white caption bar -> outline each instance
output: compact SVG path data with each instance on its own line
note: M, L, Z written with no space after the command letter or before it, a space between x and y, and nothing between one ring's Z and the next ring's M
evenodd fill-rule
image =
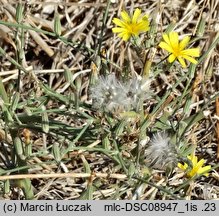
M6 215L9 216L13 215L30 216L41 216L45 215L47 216L51 215L53 216L60 215L64 214L66 216L70 215L85 216L99 215L103 216L121 216L130 216L134 215L145 216L153 216L160 215L164 216L179 215L194 215L200 216L205 215L218 216L219 206L219 201L206 201L202 200L198 201L146 201L128 201L123 200L117 201L110 200L92 201L82 201L77 200L57 201L44 200L34 201L8 201L0 200L0 215L2 216Z

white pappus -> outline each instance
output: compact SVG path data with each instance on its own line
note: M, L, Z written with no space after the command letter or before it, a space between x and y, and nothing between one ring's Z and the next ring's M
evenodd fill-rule
M176 161L176 150L172 144L170 142L170 138L166 132L158 132L154 134L148 146L145 151L145 155L146 163L148 163L151 167L159 169L164 169L169 166L173 165Z
M117 79L114 73L104 76L100 76L96 83L90 88L90 95L92 99L94 108L102 108L107 111L121 111L119 112L125 111L129 111L133 109L137 109L139 106L139 104L145 100L150 98L150 80L136 78L136 77L130 79L126 81L121 81Z

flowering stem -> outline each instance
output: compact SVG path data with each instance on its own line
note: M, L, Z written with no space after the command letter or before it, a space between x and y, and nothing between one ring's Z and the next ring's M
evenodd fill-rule
M136 161L136 167L138 167L140 159L140 154L141 152L140 145L141 147L140 143L142 139L144 131L141 129L139 138L137 144L136 148L137 152Z
M206 52L199 58L198 63L201 63L204 59L207 55L208 57L209 52L216 47L216 46L219 42L219 36L217 36L217 37Z
M1 76L0 78L0 96L3 100L5 104L9 104L9 100L4 86L2 82Z
M104 31L106 24L107 19L110 5L111 4L111 0L108 0L107 3L106 9L104 15L102 25L99 39L98 54L99 55L101 55L101 48L103 36Z
M118 161L121 163L119 163L127 175L128 175L128 169L127 169L121 156L121 154L118 147L117 143L114 139L113 141L113 144L115 148L115 149L118 153L117 152Z
M185 181L184 182L184 183L177 187L174 191L174 193L175 193L184 188L185 188L185 186L196 180L196 179L200 177L200 175L195 175L196 176L191 177L193 178L188 179ZM214 170L218 168L219 166L219 164L215 165L215 166L210 169L213 170ZM204 172L201 174L202 175L206 173L210 171L209 170Z
M172 192L168 189L166 189L155 184L148 181L148 180L137 177L133 177L133 178L138 180L151 186L156 188L161 191L162 191L167 194L170 195L177 200L184 200L184 199L179 197L176 195L174 195L175 191L173 192Z
M158 67L162 62L166 60L169 56L166 56L166 57L160 60L154 67L154 69ZM172 66L173 63L169 64Z
M143 127L144 119L145 121L144 115L143 104L141 100L141 108L143 108L139 111L141 111L141 117L142 115L140 125L141 125L140 129L140 133L136 148L137 152L136 159L136 166L140 165L139 164L141 151L141 143L140 145L141 139L142 141L145 136L145 128Z
M173 193L175 193L184 188L186 188L186 186L192 182L198 177L200 176L196 175L195 176L191 178L186 180L187 181L183 181L185 182L179 186L175 189Z

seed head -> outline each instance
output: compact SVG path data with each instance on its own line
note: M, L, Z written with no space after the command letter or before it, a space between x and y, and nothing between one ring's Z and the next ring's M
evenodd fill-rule
M133 109L137 109L140 103L150 97L149 89L150 87L150 81L144 79L132 78L126 81L121 81L116 78L115 74L110 74L105 77L101 76L97 82L90 88L91 97L93 101L93 106L96 108L101 108L104 110L112 112L118 111L122 112L125 111L129 111Z
M150 142L148 147L146 148L145 152L146 162L148 162L150 166L155 167L153 168L163 169L176 163L176 153L175 149L171 143L170 144L170 139L167 134L168 133L163 132L159 132L155 134L154 133L153 137Z

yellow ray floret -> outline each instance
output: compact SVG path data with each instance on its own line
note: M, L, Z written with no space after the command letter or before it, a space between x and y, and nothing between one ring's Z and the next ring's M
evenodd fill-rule
M188 44L189 44L190 38L189 36L185 36L181 41L179 41L179 37L177 32L171 32L168 34L163 34L163 40L165 41L160 42L159 47L169 52L170 54L168 58L168 60L171 64L176 58L185 69L186 65L186 64L184 60L185 59L193 63L193 64L197 64L197 61L192 57L198 57L200 56L200 52L199 48L197 48L185 49Z
M117 25L117 27L112 28L113 33L118 33L118 36L122 38L125 41L129 40L131 36L138 36L140 33L145 32L149 30L149 25L148 16L146 15L142 16L141 14L141 10L137 8L132 16L128 16L130 15L125 11L122 11L121 14L121 19L115 18L113 19L113 23Z
M187 170L187 174L186 172L187 177L191 178L196 175L202 175L202 174L206 176L208 176L208 172L210 171L211 167L210 165L206 166L203 167L203 166L205 162L204 158L203 160L202 158L199 162L197 156L193 155L189 155L188 157L187 155L188 160L190 160L192 165L192 168L188 168L188 164L186 163L183 164L179 163L178 162L178 167L183 170Z

